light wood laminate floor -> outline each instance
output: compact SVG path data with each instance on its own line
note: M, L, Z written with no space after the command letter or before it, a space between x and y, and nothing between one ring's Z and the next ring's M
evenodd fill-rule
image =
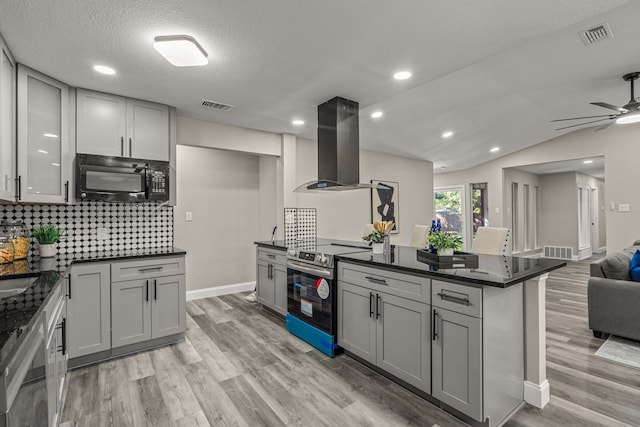
M463 423L384 377L345 356L330 359L286 331L283 320L244 300L243 295L227 295L187 303L187 339L182 343L71 371L68 377L69 384L62 426L340 426L459 426ZM640 426L640 370L593 356L603 341L593 338L587 324L587 301L586 286L590 260L569 263L568 267L551 273L547 286L547 372L551 387L551 401L543 411L525 405L506 425L511 426Z

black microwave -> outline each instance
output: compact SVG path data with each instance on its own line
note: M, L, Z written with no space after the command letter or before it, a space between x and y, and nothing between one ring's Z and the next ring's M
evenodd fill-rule
M87 154L76 154L76 199L113 202L161 202L169 200L169 173L170 169L169 162L122 157L107 156Z

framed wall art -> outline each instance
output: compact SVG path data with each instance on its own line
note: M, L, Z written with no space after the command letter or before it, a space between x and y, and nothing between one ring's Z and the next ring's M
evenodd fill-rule
M384 188L373 188L371 191L371 217L372 223L375 221L390 221L394 222L394 226L391 232L393 234L399 233L399 207L398 202L399 198L398 193L398 183L389 181L371 180L371 183L382 187Z

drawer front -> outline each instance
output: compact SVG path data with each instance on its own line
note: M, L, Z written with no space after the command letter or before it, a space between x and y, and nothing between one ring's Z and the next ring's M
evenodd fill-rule
M366 288L387 293L420 302L429 304L431 296L430 287L431 279L385 270L341 262L339 262L338 277L339 280L366 287Z
M282 250L283 251L273 249L269 249L261 247L257 247L257 259L266 261L272 263L286 265L287 260L286 259L286 251Z
M436 280L432 280L432 306L441 308L467 315L477 317L482 317L482 289L473 287Z
M155 258L132 261L113 262L111 265L111 281L116 282L141 279L153 277L158 277L181 274L185 274L185 259L182 255L181 257Z

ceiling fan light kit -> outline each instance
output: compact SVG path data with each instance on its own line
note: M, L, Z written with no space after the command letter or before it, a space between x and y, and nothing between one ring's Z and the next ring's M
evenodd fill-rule
M607 128L614 124L628 124L640 122L640 102L636 101L634 90L634 81L640 78L640 72L633 72L624 75L622 80L630 82L630 101L622 107L603 102L593 102L590 104L615 111L619 114L615 114L592 116L588 116L554 120L551 122L558 122L572 120L597 119L586 122L562 127L555 130L562 130L603 121L610 121L594 129L596 131L602 130Z

